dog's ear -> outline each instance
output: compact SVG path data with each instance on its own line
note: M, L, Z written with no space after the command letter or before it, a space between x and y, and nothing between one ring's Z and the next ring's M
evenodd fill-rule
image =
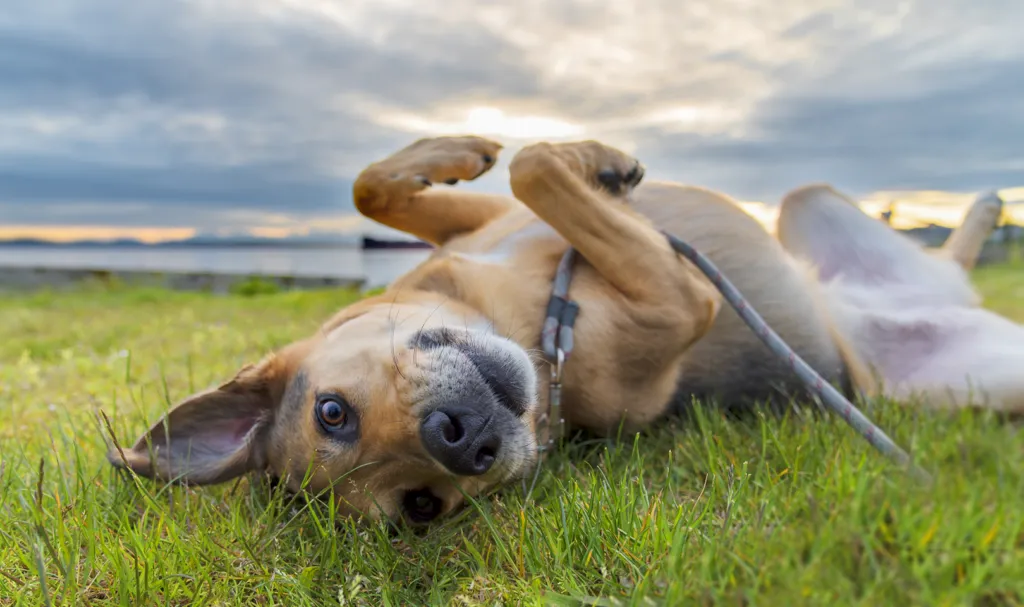
M290 375L288 365L277 355L256 364L243 367L232 380L216 388L196 394L177 405L140 437L131 449L112 448L108 453L107 458L115 467L128 468L143 477L196 484L210 484L222 482L254 470L265 469L267 444L270 428Z

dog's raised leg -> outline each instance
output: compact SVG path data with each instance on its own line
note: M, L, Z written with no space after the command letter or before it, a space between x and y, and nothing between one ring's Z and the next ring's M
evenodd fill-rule
M721 298L698 270L675 254L664 236L645 218L624 204L628 195L643 177L643 168L636 159L596 141L562 144L539 143L520 150L510 165L510 183L515 196L558 232L618 291L634 301L666 303L668 307L690 311L702 309L706 312L693 319L697 325L709 324Z
M459 181L472 181L492 168L502 147L499 143L480 137L464 136L422 139L363 170L353 185L353 196L356 208L365 216L389 227L403 231L436 245L442 245L454 236L472 231L517 206L510 197L430 188L433 184L442 183L453 185Z
M635 159L595 141L555 145L544 143L522 149L510 164L510 182L514 195L567 240L583 259L577 266L578 277L595 272L608 284L574 282L573 288L605 290L602 296L609 304L590 296L591 307L582 310L578 328L593 322L589 331L579 331L575 350L588 350L589 368L568 364L566 385L575 387L565 393L566 415L572 424L600 431L613 431L621 420L627 430L648 424L663 412L676 387L680 362L690 347L708 331L719 310L721 298L708 279L674 252L661 232L625 203L627 194L642 179L643 169ZM614 323L623 337L612 348L598 337L607 323ZM604 381L609 369L615 369L615 381Z
M783 199L778 221L777 238L789 253L814 265L822 282L830 282L839 277L846 286L861 286L873 293L884 293L890 305L973 305L979 302L962 268L939 255L930 255L922 245L880 221L867 216L852 200L826 185L811 185L794 190ZM872 300L864 305L875 306L880 301Z
M1003 202L994 191L980 196L972 203L960 225L954 230L939 250L940 254L954 261L966 270L972 270L979 257L985 243L997 225L1003 209Z

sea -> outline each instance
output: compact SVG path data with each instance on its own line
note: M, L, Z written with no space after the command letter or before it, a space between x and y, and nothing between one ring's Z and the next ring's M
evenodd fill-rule
M369 288L386 285L430 256L430 249L398 249L364 250L356 246L295 247L281 246L199 246L195 247L95 246L36 246L0 246L0 267L25 267L59 269L81 269L115 271L189 272L260 275L333 277L343 279L362 279Z

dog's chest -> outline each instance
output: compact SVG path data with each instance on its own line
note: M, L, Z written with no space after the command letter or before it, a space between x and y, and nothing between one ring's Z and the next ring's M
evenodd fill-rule
M546 306L551 292L555 267L568 245L555 230L532 215L516 216L500 219L478 231L452 240L408 278L408 286L443 293L468 305L484 315L497 333L511 337L525 348L535 348L539 340Z
M518 264L523 253L529 253L533 244L557 242L560 238L556 231L547 224L535 218L518 216L496 222L477 233L470 235L450 244L446 252L453 257L476 264L509 268Z

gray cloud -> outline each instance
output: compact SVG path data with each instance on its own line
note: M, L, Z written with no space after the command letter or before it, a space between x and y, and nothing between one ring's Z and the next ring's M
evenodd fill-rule
M1024 7L1009 0L974 5L970 0L916 0L835 5L824 0L783 0L761 9L737 0L704 5L652 2L625 8L618 3L527 0L510 9L464 0L426 2L341 0L142 3L9 0L0 22L0 222L214 226L241 218L258 223L261 213L302 219L351 211L350 183L361 166L425 133L394 115L438 124L476 104L578 123L584 134L631 146L656 175L709 185L743 198L773 200L801 182L828 180L857 194L885 188L941 188L963 190L1018 185L1024 172L1024 83L1017 74L1024 50L1014 24L1024 21ZM696 119L674 124L650 117L683 106L694 108ZM480 186L501 188L500 174Z
M328 211L346 196L351 186L351 181L329 179L303 174L304 167L292 164L255 162L240 166L214 167L184 162L176 163L173 168L145 166L114 166L92 162L87 159L76 160L44 158L37 165L0 167L0 199L46 202L50 201L65 204L78 200L96 205L101 202L120 204L127 203L151 202L156 206L170 206L184 214L196 209L218 204L256 210L275 211L279 210L299 214Z
M850 99L813 92L781 95L761 105L752 117L754 134L745 138L670 136L650 131L641 151L657 150L657 167L674 178L699 181L738 196L777 200L785 191L801 183L827 180L859 196L880 189L947 189L957 191L1010 187L1024 182L1024 157L1020 143L1024 130L1024 85L1007 77L1016 67L1006 62L989 65L975 65L937 75L947 83L941 88L888 99ZM672 167L663 159L685 159Z

